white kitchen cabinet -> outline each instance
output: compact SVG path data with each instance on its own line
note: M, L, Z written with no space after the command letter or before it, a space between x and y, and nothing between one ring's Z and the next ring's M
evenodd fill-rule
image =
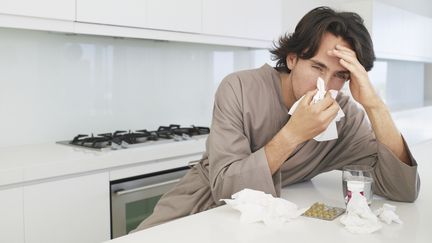
M136 27L147 27L147 0L76 0L76 14L77 12L76 20L80 22L96 23L114 25Z
M187 32L194 32L196 33L201 32L202 20L202 0L147 0L147 12L148 26L149 28Z
M424 16L375 0L357 0L342 3L339 8L346 11L354 11L361 15L364 20L367 27L371 34L374 46L375 53L378 58L385 59L389 59L426 62L432 62L432 27L432 18Z
M264 40L272 40L278 37L282 30L281 27L282 21L281 17L282 13L281 8L282 4L280 0L238 0L234 1L228 0L203 0L203 33L207 34L216 35L237 37Z
M174 0L77 0L77 21L82 22L106 24L120 26L135 27L188 32L201 32L201 0L184 0L180 1Z
M109 181L108 172L96 174L87 175L53 181L45 182L24 187L24 215L25 243L32 243L51 242L74 243L90 243L106 241L110 239L110 213L109 190Z
M264 40L272 40L280 34L281 30L281 0L238 0L234 1L226 0L184 0L182 1L170 0L77 0L77 22L97 23L120 26L133 27L162 30L197 33L228 37L237 37L249 39Z
M432 62L432 18L422 16L381 2L373 1L372 34L374 45L378 57L391 59L395 59Z
M0 0L0 13L5 14L25 16L47 18L53 19L68 20L75 20L75 0Z
M13 188L11 189L0 190L0 242L15 243L23 243L24 241L23 200L23 193L22 188Z
M206 44L210 44L259 48L270 48L272 40L279 36L281 29L281 0L237 0L231 2L227 0L184 0L180 1L172 0L38 0L34 1L26 0L0 0L0 28L26 29L78 34L173 41Z

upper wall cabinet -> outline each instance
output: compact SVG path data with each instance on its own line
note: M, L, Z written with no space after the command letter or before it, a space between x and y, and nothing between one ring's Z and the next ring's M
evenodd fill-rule
M147 27L147 0L76 0L77 21L84 22L124 26L139 27Z
M432 18L425 17L405 10L378 2L374 2L373 8L372 31L372 36L376 52L378 57L392 59L402 59L414 61L432 62Z
M0 13L5 14L25 16L47 18L53 19L68 20L75 20L75 0L0 0Z
M77 0L77 21L82 22L107 24L112 25L134 27L147 28L188 32L201 32L201 0L184 0L180 1L172 0Z
M174 41L195 43L225 45L258 48L269 48L271 44L281 33L282 0L144 0L0 0L0 27L62 32L69 33L134 38Z
M374 0L358 0L344 3L338 7L347 11L354 11L358 13L364 18L366 26L371 34L376 55L379 58L411 61L432 62L432 28L432 18L424 16Z
M208 34L265 40L272 40L278 37L281 32L281 13L282 13L280 0L238 0L234 1L230 0L203 0L203 33Z
M197 33L201 32L202 12L202 0L147 0L147 13L148 27L155 29L169 30L185 32L193 32Z

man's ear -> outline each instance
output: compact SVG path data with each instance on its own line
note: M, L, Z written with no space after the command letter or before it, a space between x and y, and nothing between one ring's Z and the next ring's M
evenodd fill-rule
M294 53L289 53L287 56L286 60L288 69L291 70L295 67L296 64L298 59L296 54Z

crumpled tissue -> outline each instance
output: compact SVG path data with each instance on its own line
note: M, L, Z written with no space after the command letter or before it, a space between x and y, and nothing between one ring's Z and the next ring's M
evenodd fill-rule
M228 205L241 212L240 221L244 223L250 223L263 221L267 226L280 227L283 223L288 222L298 217L305 212L307 208L302 209L298 209L297 205L284 199L274 197L270 194L266 194L263 192L250 189L244 189L232 195L232 199L221 199Z
M396 206L389 204L384 203L382 208L376 210L375 213L381 221L385 222L386 224L390 224L393 222L400 224L404 223L402 221L396 213Z
M345 116L344 112L339 108L337 115L329 125L325 131L313 138L317 141L324 141L336 139L338 138L338 136L336 124L341 118ZM326 92L324 80L322 78L318 77L317 82L317 87L318 91L317 92L314 96L312 102L313 104L317 103L323 99L324 99ZM296 101L290 109L288 113L288 114L292 115L296 109L299 103L304 97L303 95L298 101ZM339 91L335 90L329 90L330 93L333 99L335 99Z
M349 231L353 233L364 234L372 233L378 230L382 227L376 215L372 211L368 205L367 200L358 190L353 189L351 198L348 202L346 210L346 214L340 218L340 222L345 225L345 228Z

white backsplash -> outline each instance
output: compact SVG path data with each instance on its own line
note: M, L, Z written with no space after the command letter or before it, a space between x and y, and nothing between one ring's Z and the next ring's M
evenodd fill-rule
M28 144L51 142L70 139L78 133L95 133L110 132L120 129L155 129L160 125L174 123L185 125L194 125L210 126L214 92L222 78L233 71L258 67L271 60L267 50L253 50L245 48L145 40L77 35L0 28L0 147Z

